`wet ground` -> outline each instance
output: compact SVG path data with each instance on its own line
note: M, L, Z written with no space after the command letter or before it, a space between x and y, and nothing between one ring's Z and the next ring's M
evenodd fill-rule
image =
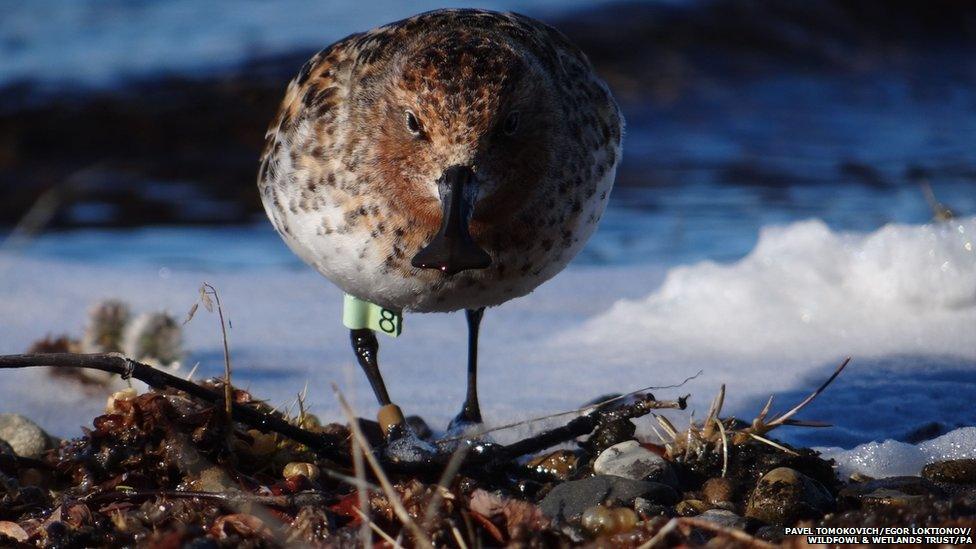
M926 466L921 475L881 479L836 477L829 463L810 451L754 440L743 434L756 427L723 418L725 443L701 426L679 433L665 446L634 440L631 420L641 402L654 404L653 398L612 404L585 417L592 419L583 439L550 453L542 443L532 460L501 457L526 440L506 447L479 444L468 452L455 453L457 470L445 464L452 454L431 455L421 461L405 462L392 459L368 421L322 425L313 415L281 416L244 390L233 391L237 422L228 422L221 408L170 389L137 394L133 391L116 393L81 437L40 447L0 445L0 479L5 489L0 501L0 544L21 547L148 545L208 547L359 546L363 539L400 539L408 546L645 546L731 546L767 543L802 545L803 537L784 537L784 526L917 526L955 528L941 543L971 543L976 509L976 459L957 459ZM350 454L369 444L377 448L370 470L356 474ZM221 385L207 382L196 389L220 403ZM280 433L299 431L303 445ZM922 538L905 538L901 544L919 544ZM257 419L241 422L244 409ZM21 430L32 425L20 418Z

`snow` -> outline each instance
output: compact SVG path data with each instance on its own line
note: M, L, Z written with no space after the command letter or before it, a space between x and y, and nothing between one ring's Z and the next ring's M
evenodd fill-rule
M848 450L834 447L818 448L823 457L835 460L838 473L843 476L859 473L876 478L907 475L917 475L925 464L953 459L976 458L976 427L967 427L955 430L934 439L914 445L889 439L882 442L869 442Z
M976 424L976 289L975 216L942 224L888 225L867 233L836 231L816 220L762 228L755 249L739 261L721 264L708 261L671 267L655 264L605 266L575 264L531 295L488 311L482 328L480 389L486 420L495 425L575 408L601 395L678 382L702 369L702 374L679 389L654 391L660 399L690 393L699 418L722 383L728 386L725 413L751 419L771 393L777 395L774 410L785 410L815 388L845 356L854 356L850 368L800 417L833 422L835 428L778 430L774 435L795 443L851 447L868 441L902 437L918 426L935 421L947 430ZM44 334L80 333L88 307L99 298L119 298L131 303L135 314L163 308L182 318L205 281L215 285L232 324L230 343L236 383L284 407L308 384L310 409L328 421L342 418L329 385L336 382L365 417L375 413L374 401L349 349L348 335L340 323L341 293L309 269L255 258L258 268L241 268L238 245L234 261L215 260L202 267L166 262L94 262L0 251L0 353L17 353ZM465 324L462 314L408 315L400 339L381 338L380 360L391 394L406 413L423 415L435 429L443 429L460 406L464 393ZM58 435L72 435L98 413L107 395L53 380L40 370L0 372L0 401L3 411L24 413ZM860 462L870 471L917 471L919 463L953 454L952 444L973 448L973 429L959 430L915 448L893 441L860 447L845 455L844 468ZM217 318L201 309L186 327L187 367L199 362L198 377L222 374L222 351ZM497 435L503 441L525 432L525 427ZM223 249L215 243L212 253L218 259ZM641 431L650 436L646 420Z

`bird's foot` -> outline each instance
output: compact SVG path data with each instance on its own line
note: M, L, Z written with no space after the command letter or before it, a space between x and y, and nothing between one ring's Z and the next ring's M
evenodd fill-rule
M468 413L461 411L449 424L447 430L442 438L437 441L437 447L442 452L455 452L459 446L465 445L476 451L480 448L486 448L495 444L485 430L485 426L480 419L472 419Z
M420 437L406 422L397 426L388 433L386 444L382 447L382 452L386 458L392 461L403 463L421 463L431 461L438 453L438 448L434 445Z
M470 414L463 411L451 420L445 433L445 438L477 438L484 434L484 425L479 417L473 419Z

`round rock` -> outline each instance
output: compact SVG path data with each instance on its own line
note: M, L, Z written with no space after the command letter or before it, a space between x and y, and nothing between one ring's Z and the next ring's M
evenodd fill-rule
M972 484L976 483L976 459L959 459L943 461L929 464L922 469L921 476L929 480L936 482L944 482L956 484Z
M702 493L705 501L713 505L719 503L732 501L735 493L735 486L729 479L720 477L715 477L707 480L702 487Z
M18 456L36 459L41 457L42 453L53 446L52 438L39 426L25 417L18 414L0 414L0 439L4 439Z
M749 499L745 515L767 523L779 525L790 524L802 518L817 518L832 508L834 504L833 496L824 486L815 480L791 468L780 467L766 473L759 481Z
M602 452L594 461L593 469L596 474L611 475L637 480L648 480L663 483L673 487L678 487L677 478L670 463L659 455L643 447L636 441L630 440L613 445Z

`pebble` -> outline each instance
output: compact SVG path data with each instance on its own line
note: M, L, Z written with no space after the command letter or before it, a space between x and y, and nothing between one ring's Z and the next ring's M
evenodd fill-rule
M746 519L731 511L718 509L710 509L701 514L698 518L718 524L725 527L741 530L745 529L747 523Z
M20 543L26 542L29 538L29 536L25 530L16 523L11 521L0 521L0 536L6 536Z
M678 503L675 508L676 513L680 516L697 516L708 510L707 504L699 500L684 500Z
M801 518L812 518L820 515L829 510L834 505L834 498L824 486L815 480L793 469L781 466L766 473L757 484L748 501L745 517L754 518L770 524L790 524Z
M735 486L729 479L720 477L707 479L702 488L702 493L705 500L709 503L714 505L719 503L732 501L735 493Z
M757 539L774 543L780 543L784 538L784 529L780 527L767 526L762 526L757 529L754 535Z
M601 505L597 505L588 508L583 511L580 521L583 529L590 534L596 536L611 533L614 529L612 511Z
M894 506L901 507L907 507L921 503L925 500L925 496L915 495L909 495L899 491L889 489L881 488L859 498L864 506L879 507L890 507Z
M16 454L21 457L37 459L47 450L54 446L54 440L39 426L25 417L18 414L5 413L0 415L0 438L7 442Z
M567 480L577 471L578 455L570 450L558 450L533 459L528 464L529 467L540 473L547 474L562 480Z
M929 464L924 467L921 472L922 477L928 480L938 482L944 482L956 484L972 484L976 483L976 459L968 458L970 459L959 459L943 461Z
M898 476L872 480L867 482L848 485L840 491L839 496L861 498L880 489L892 490L909 495L931 495L938 498L943 498L947 495L941 488L925 478L914 476Z
M722 501L709 504L715 509L722 509L730 511L736 511L736 506L733 502L727 501Z
M678 484L677 478L670 463L659 455L641 446L637 441L630 440L613 445L605 450L594 460L593 469L596 474L611 475L637 480L648 480L663 483L676 488Z
M283 469L283 478L289 478L297 476L302 476L310 480L314 481L318 479L320 475L320 471L316 464L304 462L289 462Z
M543 513L552 518L567 520L574 520L580 517L584 510L590 507L605 503L616 505L630 506L636 498L640 497L650 502L660 504L671 504L677 501L678 495L674 489L664 484L646 481L641 481L606 475L600 475L579 480L565 482L554 487L539 504Z
M638 516L634 510L628 507L619 507L612 510L616 529L617 532L627 532L632 530L637 524L639 520Z
M582 528L593 536L605 535L630 531L635 527L638 521L637 514L631 509L627 507L621 507L610 509L601 505L597 505L588 508L583 512L580 520Z

